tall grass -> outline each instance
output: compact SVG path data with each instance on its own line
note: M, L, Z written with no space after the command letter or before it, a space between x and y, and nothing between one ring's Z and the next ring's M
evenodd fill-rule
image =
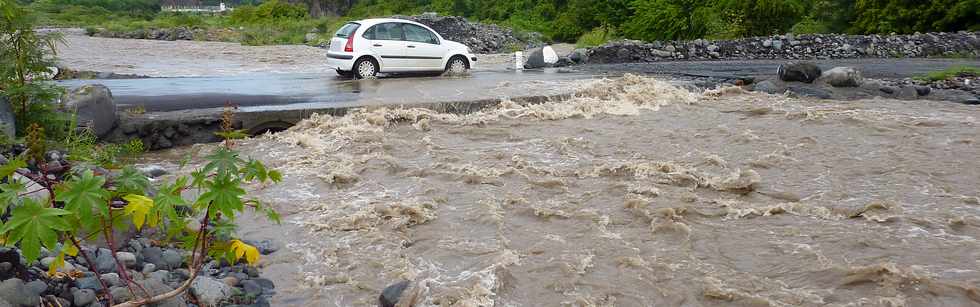
M920 80L931 81L938 81L950 79L956 77L973 77L980 76L980 67L972 66L955 66L944 70L932 72L926 74L922 76L916 78Z
M575 45L580 48L585 48L599 46L606 44L607 42L616 38L616 32L613 28L604 26L600 26L586 33L579 37Z

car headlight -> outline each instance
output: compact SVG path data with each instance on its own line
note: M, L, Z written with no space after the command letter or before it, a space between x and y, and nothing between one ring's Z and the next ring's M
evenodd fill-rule
M466 52L467 54L471 54L471 51L469 47L466 47Z

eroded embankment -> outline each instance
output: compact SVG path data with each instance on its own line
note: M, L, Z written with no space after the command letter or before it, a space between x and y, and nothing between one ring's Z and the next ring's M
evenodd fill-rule
M883 100L848 102L803 100L749 93L733 88L694 94L654 79L627 75L621 79L595 82L569 101L525 106L509 104L467 115L452 115L417 109L378 109L353 112L342 117L315 116L282 133L241 142L242 150L285 171L285 182L279 186L256 188L258 195L287 213L288 224L280 237L287 247L269 262L292 271L277 276L285 285L275 299L282 304L329 306L375 306L380 289L403 278L419 282L418 293L423 305L462 306L967 306L980 304L978 261L980 257L980 205L978 201L978 108L958 104ZM245 225L252 232L274 231L264 225Z

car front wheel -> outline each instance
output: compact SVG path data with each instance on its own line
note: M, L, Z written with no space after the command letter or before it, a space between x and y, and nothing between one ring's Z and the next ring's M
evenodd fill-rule
M453 56L449 61L446 66L445 73L451 75L458 75L463 74L467 71L468 67L467 66L466 61L463 57L459 56Z
M373 78L377 76L378 70L378 64L373 60L369 58L361 58L355 63L354 68L354 72L357 79Z

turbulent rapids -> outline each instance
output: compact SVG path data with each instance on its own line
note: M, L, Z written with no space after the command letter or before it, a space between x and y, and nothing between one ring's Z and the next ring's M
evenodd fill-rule
M341 117L315 116L284 132L245 141L239 145L246 153L284 171L285 182L275 187L254 187L259 195L288 215L281 238L287 250L269 265L292 270L277 277L296 286L279 288L278 304L316 306L374 306L383 287L401 280L411 280L420 306L980 306L980 193L980 131L977 107L943 102L908 102L878 99L849 102L823 101L745 93L734 87L696 93L657 79L629 75L615 80L591 81L573 99L533 105L507 104L464 116L419 109L366 108ZM268 225L257 225L251 231L270 231Z

